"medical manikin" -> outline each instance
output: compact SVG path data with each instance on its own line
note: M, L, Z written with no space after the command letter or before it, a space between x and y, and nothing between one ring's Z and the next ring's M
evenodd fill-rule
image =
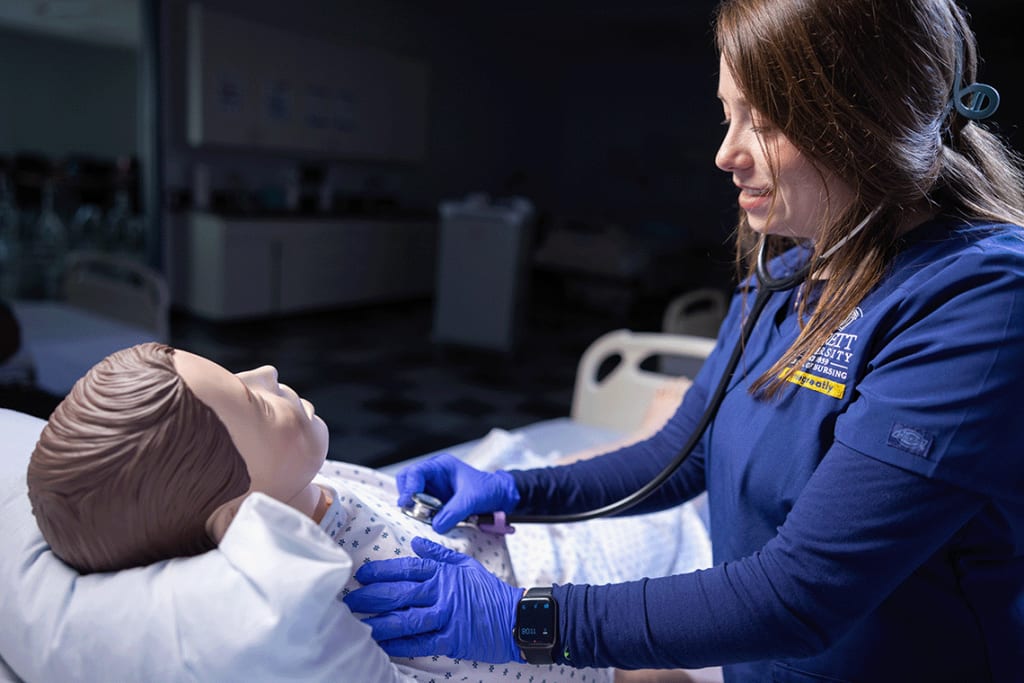
M328 429L309 403L279 381L271 365L235 374L203 357L150 342L109 355L81 379L51 416L31 457L28 474L29 496L40 530L56 555L82 573L109 572L209 551L222 538L242 502L250 493L261 492L308 516L353 557L354 567L368 559L411 555L413 537L425 537L437 553L464 552L505 580L514 581L508 550L502 538L465 526L443 536L404 515L393 503L396 493L393 478L363 467L326 461ZM525 664L493 665L442 658L395 659L395 665L404 675L467 673L473 681L516 680L516 674L537 675L539 668ZM558 667L542 667L544 680L612 681L611 670L557 671ZM359 586L352 578L341 593Z

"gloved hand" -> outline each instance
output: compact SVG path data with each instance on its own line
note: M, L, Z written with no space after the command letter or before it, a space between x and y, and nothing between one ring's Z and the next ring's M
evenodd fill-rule
M520 497L512 476L506 472L501 471L490 473L477 470L451 454L443 453L426 460L406 466L396 475L396 483L399 493L398 506L411 505L413 493L424 492L436 497L445 503L432 522L432 527L439 533L445 533L470 515L500 511L510 513L518 504Z
M504 583L473 558L448 549L422 537L415 537L410 544L418 556L372 561L360 567L354 576L364 586L347 594L344 600L353 612L376 614L363 621L372 627L372 636L390 656L404 657L438 655L495 663L522 661L513 637L517 606L524 590Z

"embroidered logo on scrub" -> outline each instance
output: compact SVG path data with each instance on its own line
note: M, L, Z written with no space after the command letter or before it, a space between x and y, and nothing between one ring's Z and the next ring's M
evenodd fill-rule
M917 456L926 457L933 440L932 435L920 429L899 423L894 423L890 431L887 441L888 445L910 453Z
M847 317L832 336L803 364L800 370L790 370L784 373L786 380L799 386L839 399L845 396L846 384L858 335L844 332L849 325L863 316L863 310L857 306Z

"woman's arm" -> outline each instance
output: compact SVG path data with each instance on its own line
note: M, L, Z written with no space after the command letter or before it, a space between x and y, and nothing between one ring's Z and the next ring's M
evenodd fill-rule
M661 429L648 438L596 457L563 466L510 472L520 495L516 513L568 513L594 509L623 498L642 487L661 471L676 456L681 445L685 443L703 413L707 393L699 375L686 392L678 409ZM675 474L644 502L630 509L629 514L657 511L684 502L704 490L703 448L699 442L691 456Z
M875 608L959 530L983 505L981 496L942 482L920 476L837 445L832 449L813 476L776 537L763 550L744 559L689 574L608 586L556 586L555 596L561 608L560 632L572 666L689 667L790 656L808 656L826 649ZM933 650L935 633L928 632L899 634L909 641Z

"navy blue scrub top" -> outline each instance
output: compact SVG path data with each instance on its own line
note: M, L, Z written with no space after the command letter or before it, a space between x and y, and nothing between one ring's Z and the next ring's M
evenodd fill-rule
M790 375L791 386L776 400L752 397L748 387L781 356L798 334L794 292L774 293L753 332L734 380L707 435L679 472L635 512L665 508L708 489L715 568L691 574L610 586L558 586L564 659L575 666L692 667L726 662L727 681L1015 681L1024 676L1024 416L1017 414L1024 377L1024 244L1019 227L935 221L913 231L891 272L818 351ZM649 441L564 468L514 472L524 512L587 510L612 502L649 481L675 454L698 419L724 367L752 295L736 294L714 350L670 423Z

